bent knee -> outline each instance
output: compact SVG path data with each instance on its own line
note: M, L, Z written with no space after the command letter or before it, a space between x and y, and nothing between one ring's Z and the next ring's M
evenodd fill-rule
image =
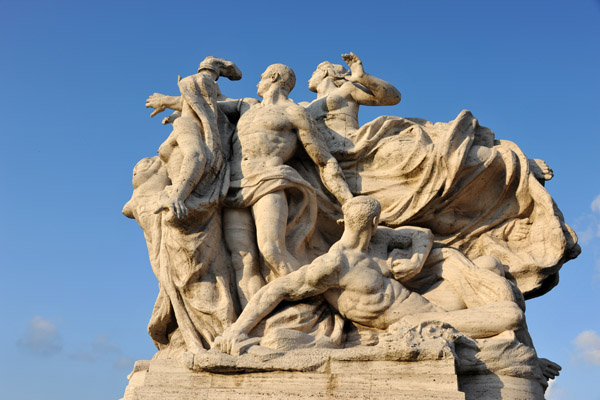
M473 263L480 268L488 270L495 273L500 276L505 277L505 270L503 265L496 257L485 255L480 257L473 260Z
M523 327L525 321L525 317L524 313L521 309L515 302L502 302L506 304L506 311L507 324L509 325L508 329L513 330L519 329L519 328Z

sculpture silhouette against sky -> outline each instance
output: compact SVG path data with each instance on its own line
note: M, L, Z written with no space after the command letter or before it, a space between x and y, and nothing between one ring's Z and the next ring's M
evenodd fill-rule
M471 340L494 339L518 348L518 370L529 367L529 376L543 384L561 369L556 364L537 357L524 318L524 299L542 295L556 286L559 267L580 253L576 237L543 185L553 172L542 160L529 160L514 143L498 139L467 110L447 124L384 115L359 127L359 105L395 105L402 97L394 85L366 73L360 59L352 53L341 56L351 69L327 62L320 63L309 82L309 89L318 94L314 102L296 104L287 97L295 84L295 73L282 63L269 66L261 76L257 92L262 101L251 98L231 99L220 93L216 80L221 76L240 80L241 71L230 61L208 56L200 65L198 74L179 80L181 96L151 95L146 105L155 109L151 116L170 108L176 112L162 121L174 129L155 157L140 160L133 173L134 194L122 212L143 227L153 268L161 288L148 329L162 358L188 353L203 354L212 347L239 356L254 344L277 351L316 347L345 348L376 345L380 335L437 321L449 325ZM493 370L510 370L512 360Z

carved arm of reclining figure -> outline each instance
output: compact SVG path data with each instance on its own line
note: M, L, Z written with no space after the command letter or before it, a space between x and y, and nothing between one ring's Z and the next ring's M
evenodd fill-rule
M235 323L226 329L221 336L217 337L212 347L217 348L226 353L233 354L240 350L235 344L246 340L251 329L270 313L282 300L296 301L323 293L330 288L337 286L339 281L338 273L343 264L341 256L326 254L315 259L312 263L286 275L277 278L261 288L250 300Z
M407 226L393 229L385 227L378 227L376 235L373 240L387 245L387 258L386 263L388 268L392 273L395 279L401 282L408 280L420 273L431 250L433 243L433 234L429 229L416 227Z

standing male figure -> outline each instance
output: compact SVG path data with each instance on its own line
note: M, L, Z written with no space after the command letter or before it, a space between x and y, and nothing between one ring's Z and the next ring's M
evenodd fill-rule
M265 284L259 270L256 244L267 266L275 276L284 275L299 268L301 264L295 257L303 250L314 230L317 216L316 196L313 187L291 167L285 164L296 154L300 144L319 170L322 182L341 204L353 197L336 160L331 154L324 141L319 135L314 122L305 110L287 97L295 85L295 74L289 67L281 64L273 64L265 70L257 87L257 94L264 99L262 103L249 99L218 101L219 108L233 120L239 119L232 146L230 187L223 218L225 237L228 247L232 254L232 262L236 273L239 297L243 307L252 295ZM161 111L167 108L181 110L181 98L155 94L148 99L147 106ZM291 193L290 198L285 194L286 190Z
M316 129L315 123L304 109L289 99L288 95L295 85L295 76L290 67L280 64L273 64L267 68L257 86L257 94L263 98L263 102L246 107L238 107L242 114L238 122L237 138L234 138L231 165L231 186L226 203L234 210L228 210L225 215L225 232L228 245L232 253L236 273L249 276L257 276L257 260L250 256L235 256L244 248L249 248L242 243L247 241L248 226L252 226L251 216L245 209L250 209L256 228L256 243L265 263L275 276L283 276L299 268L301 264L290 252L303 247L314 230L316 219L316 198L314 190L293 168L286 164L296 153L300 145L318 168L323 183L342 205L352 196L337 162L330 153ZM240 296L243 304L262 284L254 284ZM239 234L245 225L246 235ZM301 214L309 216L303 220L299 219ZM286 193L287 189L291 191L292 200Z

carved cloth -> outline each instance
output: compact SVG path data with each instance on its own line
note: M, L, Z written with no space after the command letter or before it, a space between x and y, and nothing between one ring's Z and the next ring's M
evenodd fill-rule
M227 252L222 242L221 217L217 207L219 190L211 191L208 197L200 197L194 192L186 203L189 209L189 216L179 222L165 212L154 214L158 204L156 200L161 187L147 187L143 184L135 190L132 199L135 218L144 231L152 267L159 282L159 292L148 328L149 333L159 350L167 349L172 342L181 342L174 345L180 349L191 340L197 345L208 348L216 336L220 335L235 319L234 303L231 297L231 285L232 279ZM212 183L220 188L225 174L221 173Z
M286 246L289 252L304 265L312 260L306 252L306 246L315 231L318 207L314 188L300 176L295 169L287 165L281 165L249 174L238 180L232 180L225 204L233 208L245 208L250 207L267 194L283 190L287 192L288 212L288 219L286 233ZM289 350L297 348L324 347L328 348L341 347L344 322L328 305L320 296L293 303L284 302L278 307L251 332L252 336L261 337L261 345L280 350Z
M531 297L545 293L557 283L558 268L577 252L576 236L568 226L550 196L529 170L528 159L513 142L494 140L493 131L481 126L469 111L462 111L454 121L434 124L428 121L387 116L379 117L347 135L355 146L333 154L339 161L351 190L356 195L367 195L378 199L382 206L381 224L392 227L411 225L430 228L433 232L436 241L458 249L471 259L484 255L494 256L510 269L521 290ZM339 213L340 209L330 197L318 194L323 216ZM325 191L316 178L316 172L305 166L301 173L321 192Z
M231 295L233 288L229 257L222 239L222 227L220 205L228 188L229 172L228 164L223 162L223 153L221 149L221 141L228 138L219 137L220 129L225 134L231 134L232 130L222 115L215 119L210 99L202 97L202 81L186 79L180 82L182 96L192 107L201 125L187 124L188 117L180 118L174 122L174 130L194 129L186 134L200 135L202 140L202 153L206 161L202 179L185 202L189 212L188 216L180 220L166 212L154 213L158 206L158 194L163 190L169 191L171 186L157 186L148 181L135 189L131 202L133 214L145 233L152 268L159 282L159 292L148 328L150 334L161 355L168 356L169 351L196 351L200 348L209 348L215 337L221 334L236 318L235 305ZM211 120L211 124L203 122Z
M457 250L449 248L439 248L432 250L420 274L406 282L401 282L407 287L418 292L425 291L441 278L450 284L459 295L469 309L501 302L509 301L518 305L525 312L525 301L521 292L514 282L494 272L478 267ZM524 325L519 331L508 330L486 339L471 339L459 340L455 345L458 357L457 367L461 373L473 375L491 373L537 380L545 387L546 383L540 368L536 352ZM465 340L473 344L468 346L463 346Z
M302 263L306 262L304 253L306 245L314 232L317 218L317 206L315 190L309 183L300 176L296 170L287 165L272 166L267 170L259 170L245 176L241 179L231 181L229 191L225 201L225 205L232 208L246 208L250 207L267 194L280 191L286 191L288 204L288 216L286 232L286 246L289 252Z

